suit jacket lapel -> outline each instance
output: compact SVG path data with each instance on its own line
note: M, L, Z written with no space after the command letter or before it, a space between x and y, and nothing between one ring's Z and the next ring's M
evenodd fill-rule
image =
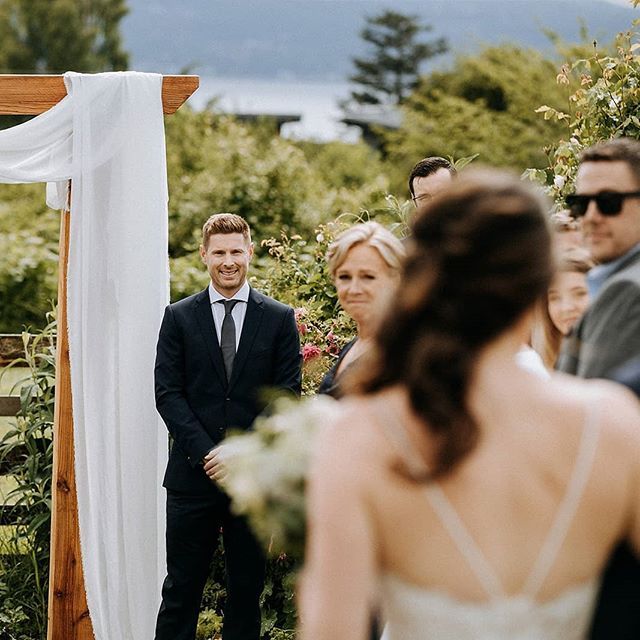
M227 386L226 374L221 350L219 344L209 298L208 289L205 289L202 293L197 296L195 300L195 312L197 320L214 367L223 385Z
M260 294L251 289L250 292L245 316L237 352L234 360L232 373L230 383L230 387L235 383L245 365L256 335L262 319L263 311L263 302Z

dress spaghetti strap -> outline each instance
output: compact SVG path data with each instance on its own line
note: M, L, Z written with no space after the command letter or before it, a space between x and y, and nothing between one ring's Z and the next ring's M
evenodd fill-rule
M525 581L522 594L534 599L546 579L561 548L579 505L592 469L598 442L600 422L600 408L596 397L587 407L575 464L565 493L561 501L548 534L529 574ZM438 483L432 480L425 488L425 494L432 508L481 585L492 600L506 598L506 593L501 582ZM428 467L412 446L404 427L387 405L379 403L376 419L399 450L411 475L417 478L428 472Z
M578 454L568 486L555 517L553 524L523 588L523 593L533 598L537 595L549 573L566 537L570 526L576 513L591 473L599 439L600 425L600 405L595 397L587 407Z

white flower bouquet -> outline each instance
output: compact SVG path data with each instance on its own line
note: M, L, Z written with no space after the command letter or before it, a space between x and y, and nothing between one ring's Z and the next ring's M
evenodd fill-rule
M258 418L252 431L228 437L220 447L225 471L223 487L231 499L234 512L247 517L256 535L272 553L283 553L301 559L304 551L306 518L305 503L305 486L314 439L319 429L330 422L338 411L338 402L327 396L316 396L300 401L281 399L277 401L275 414Z

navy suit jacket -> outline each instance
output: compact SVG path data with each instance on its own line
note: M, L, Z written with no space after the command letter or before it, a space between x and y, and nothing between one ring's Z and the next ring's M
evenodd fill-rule
M198 495L219 491L202 469L202 458L225 437L228 428L249 430L264 406L263 391L274 388L299 394L301 389L301 360L299 340L293 309L251 289L231 379L227 382L223 359L214 324L208 289L166 307L159 334L155 368L156 406L173 439L163 486L172 490Z

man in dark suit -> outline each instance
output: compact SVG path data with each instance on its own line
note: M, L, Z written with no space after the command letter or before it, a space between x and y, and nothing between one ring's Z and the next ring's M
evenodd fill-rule
M558 362L558 369L581 377L617 379L640 355L640 142L622 138L602 143L583 152L576 180L576 194L567 197L567 205L573 217L581 219L583 236L587 247L598 264L587 276L592 300L590 307L564 343ZM628 545L621 545L614 554L605 575L591 632L591 638L613 640L640 638L640 566Z
M224 474L218 448L228 428L249 429L263 406L261 400L264 389L273 388L300 394L301 384L301 361L299 341L293 310L249 287L246 277L253 250L249 228L245 220L236 215L224 213L211 216L204 225L200 254L212 280L207 289L167 307L159 334L155 372L156 405L173 439L164 483L167 493L167 576L164 582L155 640L194 640L203 590L222 528L227 580L227 594L222 636L226 640L257 640L260 635L259 599L263 588L265 562L263 552L244 519L236 516L230 511L228 498L215 482Z

